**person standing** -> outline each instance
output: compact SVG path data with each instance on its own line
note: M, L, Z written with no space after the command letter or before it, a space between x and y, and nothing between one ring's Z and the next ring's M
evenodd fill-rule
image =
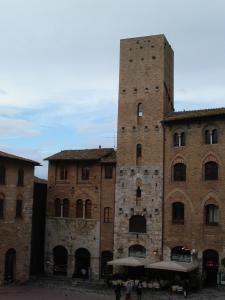
M116 300L120 300L121 296L121 285L119 281L118 280L115 286L115 289L114 289L116 297Z
M143 288L142 283L143 282L139 281L136 288L137 296L137 300L141 300L142 296L142 286Z
M132 283L130 279L128 279L126 286L126 293L125 300L131 300L132 287Z

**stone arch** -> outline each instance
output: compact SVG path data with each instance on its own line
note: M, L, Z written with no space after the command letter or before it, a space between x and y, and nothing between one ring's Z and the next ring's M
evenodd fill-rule
M219 265L219 253L214 249L205 249L203 252L203 272L205 275L205 284L208 285L215 286L217 283L217 276Z
M75 277L79 277L88 278L89 276L90 267L91 261L91 255L88 249L84 248L78 248L75 252L75 270L74 275L75 273Z
M10 248L5 254L5 269L4 278L6 283L11 283L15 280L16 270L16 250L14 248Z
M67 275L68 259L68 253L67 248L61 245L58 245L53 248L53 263L54 261L53 268L53 273L56 275Z
M169 209L171 208L173 203L178 202L180 202L184 204L185 205L185 209L186 211L184 215L185 221L186 219L186 218L189 214L188 215L188 210L190 210L191 216L194 212L194 206L189 196L181 189L175 189L169 193L165 202L168 206L167 205L167 209ZM172 213L172 210L171 211Z

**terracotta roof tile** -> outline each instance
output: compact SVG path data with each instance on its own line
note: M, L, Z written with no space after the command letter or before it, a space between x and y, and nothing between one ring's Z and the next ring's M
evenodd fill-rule
M115 155L115 150L112 148L99 148L98 149L94 149L74 150L64 150L46 158L44 159L49 161L54 160L104 160L102 159L112 161L113 159L113 155Z
M221 117L225 117L225 108L217 108L213 109L205 109L201 110L183 111L173 112L169 114L168 115L162 122L164 123L168 123L172 122L195 119L203 118L216 117L220 116Z
M22 157L18 156L8 153L1 151L0 152L0 158L5 158L10 159L23 161L34 165L37 166L41 166L41 164L39 162L32 160Z

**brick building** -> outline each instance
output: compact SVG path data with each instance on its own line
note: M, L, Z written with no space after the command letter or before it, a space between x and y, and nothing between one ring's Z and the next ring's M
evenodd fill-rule
M99 278L99 273L104 274L107 270L106 262L112 259L113 243L114 196L115 184L115 151L110 148L100 148L98 149L76 150L66 150L55 154L47 158L49 162L46 233L45 258L45 269L48 274L63 274L69 277L81 277L83 268L87 276L93 279Z
M34 178L34 167L41 165L37 162L0 151L0 235L1 239L0 250L0 284L9 283L13 281L20 282L24 282L29 278L30 266L31 233L32 221L33 190Z
M199 265L206 277L206 283L216 283L216 276L221 259L225 256L225 222L224 218L225 210L224 198L225 190L225 159L224 155L225 151L225 108L185 112L177 112L169 114L163 121L165 129L165 169L164 192L165 196L164 201L164 258L183 261L190 261L193 253L197 256Z
M152 263L164 260L173 260L185 262L197 261L208 283L215 283L217 273L221 260L225 255L224 191L225 167L224 151L225 144L224 140L225 132L224 124L225 118L225 108L180 112L174 112L173 95L173 51L163 35L153 36L121 40L118 122L117 167L115 209L114 254L116 259L132 256L139 258L145 258L145 266L150 268Z

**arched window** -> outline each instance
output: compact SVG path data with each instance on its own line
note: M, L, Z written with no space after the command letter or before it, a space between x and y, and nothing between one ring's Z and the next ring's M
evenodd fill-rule
M60 167L60 175L59 173L60 177L60 180L67 180L67 174L68 176L67 171L67 167L63 165L61 166Z
M82 167L81 172L81 176L82 180L89 180L90 178L90 168L86 166L84 167Z
M6 170L4 166L2 165L0 165L0 184L5 185L6 181Z
M105 207L104 210L104 223L112 223L112 208L108 207Z
M136 191L136 196L137 198L141 198L141 189L139 185Z
M80 199L79 198L76 202L76 218L83 218L83 201Z
M19 186L23 186L24 182L24 172L23 168L19 168L18 171L18 180L17 185Z
M210 128L205 129L204 135L205 137L205 144L217 144L218 142L218 132L216 128L208 127Z
M204 166L205 168L205 180L218 180L218 164L214 161L208 161L210 162L206 162Z
M137 257L144 258L146 257L146 248L141 245L136 244L138 245L133 245L129 247L129 256L133 257Z
M11 283L15 280L16 274L16 250L12 248L5 253L5 271L4 278L6 283Z
M139 103L137 109L137 114L138 118L143 117L143 104L141 103Z
M174 181L186 181L186 165L183 163L176 163L173 168L173 177Z
M174 132L173 139L174 147L178 147L185 146L185 132L176 132L175 134Z
M207 225L217 225L219 222L219 210L218 206L217 206L213 204L208 204L210 205L205 206L205 221Z
M180 202L176 202L172 204L172 222L175 224L184 224L184 204Z
M187 262L191 262L191 253L190 249L186 248L182 246L178 246L171 249L171 260L174 261Z
M142 157L142 145L141 144L137 144L136 147L136 158L139 159Z
M56 198L54 203L55 213L55 217L61 217L61 202L59 198Z
M0 219L3 219L4 217L4 195L2 194L0 194Z
M129 232L140 233L146 233L146 220L144 216L139 215L135 215L131 217L129 221Z
M87 199L89 200L86 200L85 205L85 218L87 219L91 219L92 217L92 205L91 200Z
M22 218L22 214L23 202L21 199L17 199L19 200L16 200L16 218Z
M69 217L69 199L65 198L64 200L63 198L63 217Z

